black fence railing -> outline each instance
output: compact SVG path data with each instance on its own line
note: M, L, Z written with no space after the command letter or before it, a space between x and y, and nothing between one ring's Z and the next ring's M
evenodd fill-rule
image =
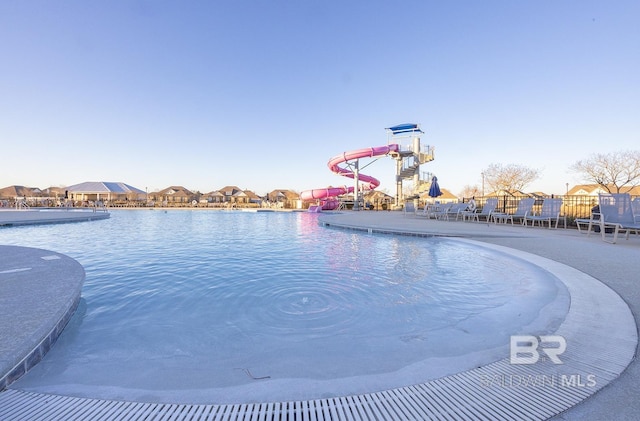
M573 220L581 218L588 218L591 216L592 208L598 204L598 197L583 195L553 195L549 196L537 196L533 210L535 212L539 212L542 206L543 201L545 197L554 198L559 198L563 199L563 203L561 215L566 216L569 223L573 224ZM506 195L502 196L491 196L498 199L497 211L504 213L514 213L521 198L517 197ZM474 199L478 207L482 207L489 197L476 197ZM472 198L464 198L463 201L468 202Z

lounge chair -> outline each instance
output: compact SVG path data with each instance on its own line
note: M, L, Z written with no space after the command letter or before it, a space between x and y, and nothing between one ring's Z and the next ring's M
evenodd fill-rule
M428 216L437 219L447 219L447 215L450 209L453 205L450 203L444 203L446 204L442 204L432 207L431 211L430 211Z
M449 208L444 216L445 220L449 220L449 218L453 217L456 222L460 216L461 218L463 214L463 212L467 211L469 204L467 203L457 203L455 204L454 204Z
M523 221L523 225L527 226L528 221L531 221L531 226L534 226L537 221L542 227L546 221L549 225L550 230L555 219L555 228L557 229L559 220L564 218L565 230L566 228L566 217L560 215L563 202L563 200L559 198L545 198L543 202L541 210L539 214L526 215Z
M426 204L422 210L421 215L426 217L429 218L434 217L434 213L435 213L440 210L440 209L442 205L439 203L432 204L428 203L424 203Z
M416 210L415 205L413 200L409 200L411 201L406 201L404 204L404 214L405 216L409 214L415 215L416 214Z
M631 203L632 210L635 222L640 223L640 197L636 197Z
M579 232L584 233L590 234L593 230L593 232L599 232L600 223L599 218L600 220L600 215L599 211L593 211L593 209L589 218L576 218L574 221ZM584 226L586 226L586 231L584 227Z
M490 222L492 213L494 213L496 208L498 204L498 198L491 198L487 199L480 212L472 211L474 212L462 212L463 220L471 219L479 223L482 218L486 223Z
M421 211L416 211L416 214L422 216L429 218L431 217L431 213L433 212L434 206L433 204L425 203L425 205Z
M535 198L522 198L518 203L516 210L513 214L499 213L493 213L492 216L493 221L496 222L501 221L505 223L511 220L511 224L514 225L514 220L518 220L521 225L523 225L525 217L531 213L535 202Z
M603 240L606 241L606 228L613 228L613 239L612 243L615 244L619 233L624 231L627 241L630 235L633 230L637 235L640 230L640 223L635 221L631 203L630 195L626 193L620 194L599 194L600 230Z

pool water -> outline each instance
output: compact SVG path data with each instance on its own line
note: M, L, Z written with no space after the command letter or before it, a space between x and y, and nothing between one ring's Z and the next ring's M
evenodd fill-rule
M53 348L37 366L13 386L27 390L113 399L193 403L226 403L250 401L308 399L381 390L416 383L508 356L509 335L553 332L562 321L570 300L562 283L539 267L511 256L452 239L377 235L319 227L316 214L279 212L118 210L107 220L84 223L6 228L0 229L0 243L43 248L70 255L84 265L87 275L78 311Z

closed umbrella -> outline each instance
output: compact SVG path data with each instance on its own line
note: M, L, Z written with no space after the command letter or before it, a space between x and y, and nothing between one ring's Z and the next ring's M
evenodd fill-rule
M433 176L431 184L428 194L429 196L434 198L442 195L442 193L438 184L437 177Z

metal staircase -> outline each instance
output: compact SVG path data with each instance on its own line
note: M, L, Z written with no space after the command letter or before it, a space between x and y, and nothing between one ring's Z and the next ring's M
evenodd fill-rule
M412 180L415 191L421 183L422 184L431 180L420 180L420 165L427 163L434 160L434 147L427 145L422 146L420 143L420 135L424 133L417 124L404 124L396 126L387 129L389 134L389 143L394 143L399 145L398 151L390 155L397 161L396 170L396 197L395 203L396 207L400 207L403 201L402 184L404 180Z
M420 152L416 153L410 150L397 154L402 161L402 165L397 177L402 180L405 179L413 179L421 164L423 164L434 160L433 148L429 146L426 147L430 150L427 152Z

